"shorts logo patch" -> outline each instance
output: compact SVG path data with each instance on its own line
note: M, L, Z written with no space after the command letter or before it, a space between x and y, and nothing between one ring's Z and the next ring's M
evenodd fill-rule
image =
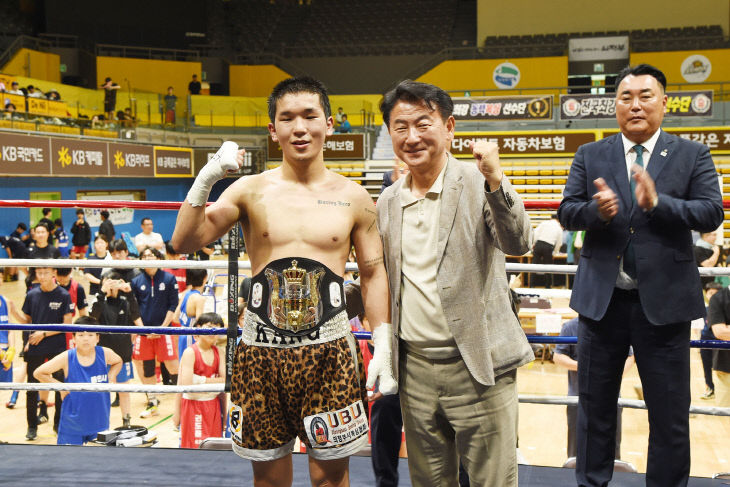
M146 289L146 284L145 286L144 284L140 286L140 290L143 291L147 290Z
M242 418L242 411L240 407L234 404L229 409L229 429L233 437L240 442L241 440Z
M257 308L261 306L262 300L262 287L261 283L256 282L253 286L252 291L251 303L253 307Z
M310 425L310 437L314 437L314 443L318 445L325 445L329 442L327 425L323 419L319 417L314 417Z
M333 307L338 307L342 304L342 299L340 287L337 282L331 282L329 286L330 302Z
M367 416L361 400L351 405L336 411L321 413L304 418L304 425L312 448L326 448L342 446L359 438L368 432Z

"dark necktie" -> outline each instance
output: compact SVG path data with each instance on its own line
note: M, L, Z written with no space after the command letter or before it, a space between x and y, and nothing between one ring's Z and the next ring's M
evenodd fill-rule
M634 280L636 277L636 271L635 256L631 238L633 237L630 234L630 239L624 254L624 260L623 267L626 274ZM645 147L636 144L633 148L637 155L635 162L638 165L643 168L644 166L642 155ZM637 203L635 192L636 187L636 183L629 169L630 177L631 194L633 205Z

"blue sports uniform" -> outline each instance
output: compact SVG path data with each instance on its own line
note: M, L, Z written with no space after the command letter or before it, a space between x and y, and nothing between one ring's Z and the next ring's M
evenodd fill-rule
M144 326L160 326L164 321L167 311L174 312L179 302L177 281L174 276L159 269L152 278L144 271L131 280L131 287L139 305L140 312Z
M110 394L103 392L74 392L69 393L63 401L58 435L57 444L66 444L79 445L95 439L98 432L109 428L110 403ZM76 349L68 349L68 375L64 381L68 383L108 383L108 369L105 358L103 346L95 346L96 359L91 366L84 366L79 363Z
M181 312L179 320L181 327L191 327L195 318L190 316L187 313L187 306L189 297L194 294L200 295L201 293L197 290L193 289L186 293L181 304L180 309ZM179 335L178 352L178 356L180 360L185 349L193 344L194 340L192 335Z
M4 297L0 295L0 324L8 324L8 308L7 303ZM13 373L12 366L6 370L0 364L0 382L13 382ZM9 330L0 330L0 347L3 351L3 352L7 350L9 341Z

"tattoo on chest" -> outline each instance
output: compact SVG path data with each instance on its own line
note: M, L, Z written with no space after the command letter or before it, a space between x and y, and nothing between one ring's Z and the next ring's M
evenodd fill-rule
M368 227L367 232L370 232L375 226L376 221L374 218L373 220L369 226Z
M319 205L337 207L348 207L350 206L350 202L343 201L337 200L338 201L328 200L317 200L317 204Z

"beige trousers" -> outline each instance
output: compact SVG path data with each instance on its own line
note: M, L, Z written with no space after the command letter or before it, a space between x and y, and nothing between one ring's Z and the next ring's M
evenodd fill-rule
M516 370L497 376L495 386L483 386L472 377L461 357L442 360L432 360L411 352L401 350L399 367L400 397L408 454L410 475L413 487L458 487L458 472L459 460L463 463L473 487L516 487L518 474L516 456L516 438L518 406L516 387Z

